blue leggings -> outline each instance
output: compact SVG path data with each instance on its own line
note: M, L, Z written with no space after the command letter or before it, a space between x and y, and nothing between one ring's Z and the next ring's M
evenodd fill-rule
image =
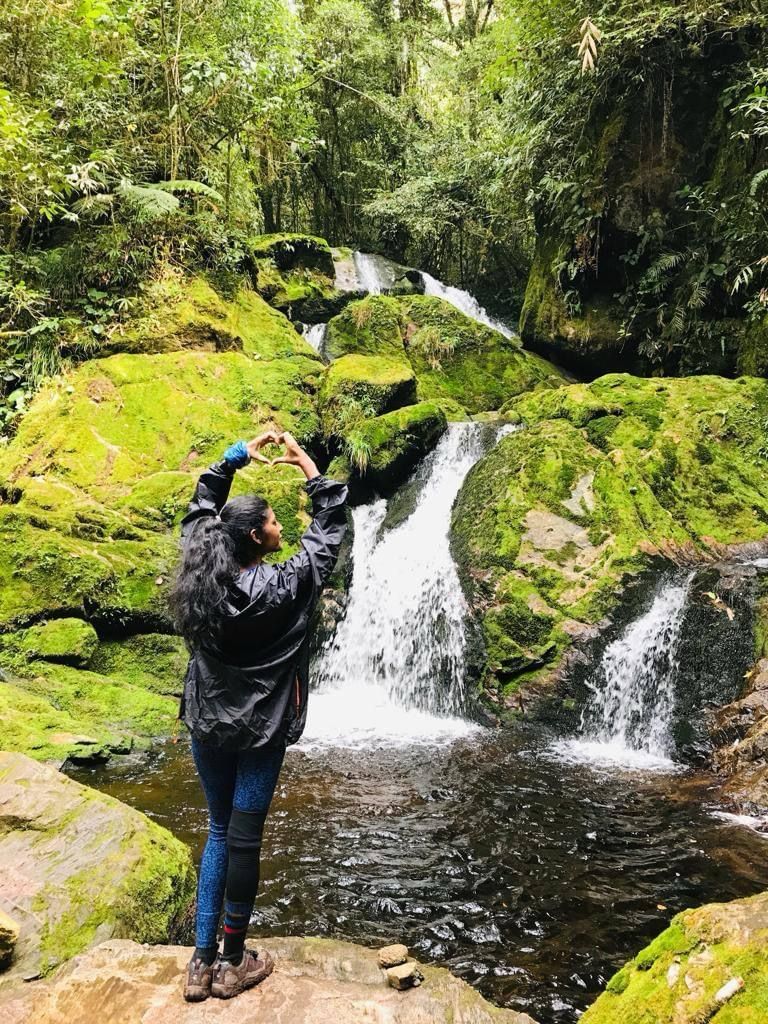
M201 780L209 811L209 833L200 865L197 899L196 926L196 947L208 949L216 946L218 922L225 897L225 930L246 930L258 886L261 835L285 754L285 746L280 742L269 748L244 751L227 751L200 743L193 736L191 745L194 762Z

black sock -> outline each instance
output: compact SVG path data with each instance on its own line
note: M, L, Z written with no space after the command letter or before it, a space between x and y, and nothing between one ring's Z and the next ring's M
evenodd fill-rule
M194 958L202 961L207 965L213 964L218 952L218 946L215 945L211 947L195 947Z

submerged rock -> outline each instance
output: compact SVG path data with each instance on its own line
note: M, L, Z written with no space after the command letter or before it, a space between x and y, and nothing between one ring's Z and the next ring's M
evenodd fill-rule
M660 557L692 559L721 551L724 545L768 538L768 485L761 436L754 424L768 421L768 384L757 379L726 380L712 377L659 380L609 374L589 385L575 385L523 395L507 407L524 428L505 437L469 473L453 511L453 547L466 592L481 624L487 655L486 687L514 690L521 684L548 677L576 636L604 618L617 604L625 575L638 573Z
M111 937L132 938L142 942L164 942L176 919L185 911L194 895L195 875L188 847L142 814L20 754L0 753L0 907L20 923L20 932L11 967L0 977L0 990L24 978L42 976L90 946ZM72 1014L71 1020L90 1019L84 1012Z
M0 1014L5 1024L23 1024L32 1019L38 1024L60 1024L64 1021L117 1020L122 1024L198 1024L213 1019L234 1024L359 1024L363 1020L408 1024L536 1024L529 1015L495 1007L444 968L421 966L425 984L404 994L389 987L377 963L375 950L324 938L268 938L257 945L273 954L276 971L256 988L227 1002L212 999L200 1004L186 1004L182 997L183 974L192 949L176 946L141 946L134 942L115 940L105 942L75 959L48 982L36 983L0 1005Z
M710 1020L727 1024L757 1024L765 1019L768 994L768 958L765 953L768 940L768 892L753 897L722 904L712 904L677 915L667 929L610 979L605 991L580 1019L585 1024L640 1024L646 1020L655 1024L698 1024Z

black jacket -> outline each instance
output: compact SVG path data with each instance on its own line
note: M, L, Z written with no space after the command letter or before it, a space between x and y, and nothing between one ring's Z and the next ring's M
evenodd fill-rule
M301 550L287 561L276 564L262 563L243 572L233 584L218 650L196 649L190 657L179 716L197 740L229 750L257 749L282 740L289 745L299 740L306 723L309 663L307 633L310 617L323 587L333 569L346 528L346 486L318 475L305 485L312 502L313 520L301 539ZM216 463L201 475L187 513L182 522L182 543L200 518L216 515L226 502L235 470L226 462Z

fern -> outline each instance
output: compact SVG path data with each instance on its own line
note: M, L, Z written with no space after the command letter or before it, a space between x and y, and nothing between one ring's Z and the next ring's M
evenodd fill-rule
M768 180L768 167L756 173L753 177L750 185L749 196L754 197L764 182Z
M169 216L176 212L180 205L179 201L173 194L155 186L136 185L124 178L114 192L134 211L137 220L144 221L150 221Z
M162 181L154 184L150 187L174 194L177 193L187 193L191 195L204 197L215 203L219 203L223 205L225 201L223 196L216 190L207 184L198 181L190 180L174 180L170 181Z

